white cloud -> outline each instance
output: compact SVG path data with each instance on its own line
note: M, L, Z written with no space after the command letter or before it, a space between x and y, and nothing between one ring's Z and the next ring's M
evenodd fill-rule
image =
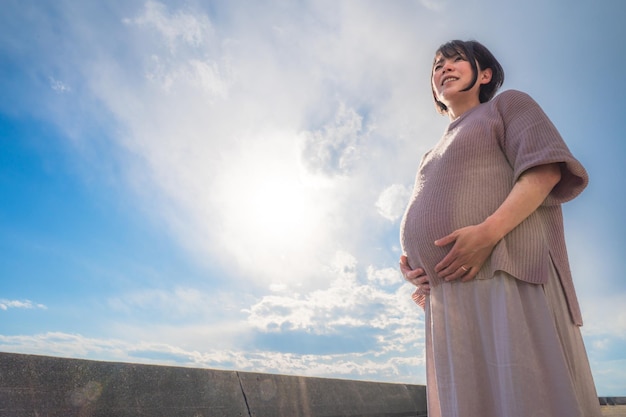
M349 174L354 165L359 158L359 153L363 148L361 141L367 137L367 130L363 126L363 117L354 110L347 108L345 104L341 103L335 115L333 122L316 131L311 132L307 131L302 134L302 156L306 167L314 173L321 173L332 176L336 175Z
M107 304L116 312L138 314L143 311L157 316L153 316L156 321L163 322L184 319L188 322L195 322L209 319L217 310L225 315L230 310L238 308L229 302L234 298L228 294L216 293L207 293L195 288L183 287L176 287L172 289L147 289L139 290L109 299Z
M377 269L373 266L369 266L367 270L367 275L368 281L380 285L385 286L394 285L398 285L404 281L399 270L399 267L395 268L391 268Z
M51 332L30 336L8 336L0 335L0 351L7 352L53 355L51 356L113 361L208 368L296 375L338 377L387 381L395 381L405 383L425 383L422 377L423 363L417 356L376 358L372 353L358 355L352 354L322 355L304 355L275 352L260 352L226 349L215 349L203 352L177 347L173 344L148 342L128 342L117 339L106 339L90 338L79 335L56 332Z
M351 255L344 253L338 253L329 275L334 277L329 288L314 291L305 294L275 295L264 296L261 301L252 306L249 310L249 322L254 326L264 331L297 330L305 330L320 334L336 332L336 327L346 325L356 327L365 325L363 318L359 318L355 311L371 302L371 297L376 297L364 286L358 284L356 278L356 259Z
M361 205L371 205L369 190L380 189L386 178L376 176L375 158L385 158L388 146L372 136L376 116L389 100L378 96L379 85L369 86L371 71L379 71L383 64L372 62L361 68L353 68L352 57L360 61L372 58L370 50L358 49L367 56L339 57L342 52L363 41L362 26L349 24L340 37L314 26L299 32L289 18L276 24L280 31L260 26L235 29L239 37L225 40L203 12L176 11L150 1L139 17L125 19L138 38L156 28L167 48L152 39L139 45L128 43L140 65L137 69L117 67L109 60L99 63L89 75L94 91L125 128L117 140L134 155L127 170L147 210L156 218L164 218L176 237L201 259L208 257L227 263L234 274L264 287L298 281L322 286L331 279L309 280L347 239L353 240L344 218L356 223ZM364 96L368 96L368 122L357 105ZM359 187L367 187L361 201L349 200L359 193ZM196 19L187 34L181 22ZM389 54L388 45L378 45L379 51ZM384 73L380 82L391 83L391 77ZM384 29L369 37L373 39L384 35ZM330 102L335 103L332 109L325 107ZM336 56L337 62L326 60Z
M50 77L50 86L52 90L58 93L67 93L71 91L71 89L68 85L63 82L52 77Z
M380 352L397 351L405 351L420 341L422 337L415 325L417 312L416 307L411 304L409 285L400 286L399 273L390 269L376 270L372 267L368 267L368 282L362 282L358 278L357 260L350 254L339 252L336 256L332 274L335 278L328 288L314 291L305 294L273 295L264 296L261 300L249 308L248 323L263 332L282 333L293 331L303 331L319 335L346 334L352 332L378 330L380 334L377 347ZM383 288L390 284L396 284L397 291L388 292Z
M201 46L212 33L212 26L208 18L203 14L194 13L194 10L179 10L171 14L166 5L159 2L150 0L145 2L143 14L135 18L129 18L123 19L124 23L151 28L156 30L165 40L172 52L174 52L177 45L182 44L194 46Z
M421 312L410 299L411 288L406 284L391 293L381 288L392 283L392 271L368 268L368 280L360 280L357 260L348 253L338 251L330 268L335 279L328 288L303 294L294 293L287 288L278 288L282 295L264 296L240 315L235 311L225 317L211 317L215 314L224 316L224 306L236 305L237 294L218 296L189 288L179 288L172 291L143 291L112 299L109 304L118 313L128 314L128 320L111 319L106 324L108 338L91 338L76 334L54 332L32 335L0 336L0 351L103 360L178 365L247 371L423 383L423 335L421 329ZM355 341L366 338L370 340L367 344L354 344L336 353L293 353L269 347L260 350L255 344L264 334L279 341L292 335L299 338L304 334ZM151 321L137 320L143 311L151 315Z
M376 202L376 207L380 215L393 222L399 219L403 214L410 196L411 194L411 190L400 184L393 184L382 191Z
M33 302L29 300L16 300L0 299L0 309L5 311L9 309L47 309L47 307L43 304Z
M203 98L212 104L217 99L223 99L228 97L230 81L227 77L227 70L220 67L219 63L212 60L189 59L188 61L178 62L166 62L157 55L151 57L151 67L147 69L146 77L148 80L154 82L156 86L161 87L167 94L176 89L189 89L206 93Z

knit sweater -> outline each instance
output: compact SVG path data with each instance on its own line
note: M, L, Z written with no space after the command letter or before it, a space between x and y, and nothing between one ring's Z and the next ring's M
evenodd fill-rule
M559 274L573 321L578 325L583 325L569 265L564 237L561 204L576 197L588 184L588 176L582 165L574 158L557 130L537 103L525 93L509 90L467 111L449 125L440 141L423 157L418 170L413 193L401 224L401 240L403 251L413 269L420 267L426 271L432 285L442 284L434 270L435 265L441 261L453 245L438 248L433 242L460 228L481 223L498 208L507 197L518 178L529 168L547 163L561 163L562 178L538 209L500 241L477 275L476 279L489 279L498 271L503 271L522 281L535 284L544 284L549 276L550 262L553 262Z

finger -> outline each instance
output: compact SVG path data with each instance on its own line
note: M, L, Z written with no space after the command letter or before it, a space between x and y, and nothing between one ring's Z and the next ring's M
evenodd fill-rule
M478 268L472 268L462 277L461 281L464 282L470 281L474 279L477 275L479 270Z
M419 282L426 282L419 285L416 281L416 288L415 293L419 294L428 295L430 294L430 286L428 280L424 281L424 279L420 279Z
M450 266L450 262L446 259L447 257L435 266L435 270L438 274L440 277L444 277L441 275L447 275L447 274L446 271ZM451 271L447 271L449 274L450 272Z
M406 276L405 279L410 282L414 285L418 286L421 285L425 282L428 282L428 280L426 277L426 281L423 279L427 276L423 274L415 276L411 275Z
M417 279L415 278L421 277L425 275L425 271L421 268L417 268L417 269L407 271L406 275L412 279Z
M422 268L418 268L416 269L401 269L401 271L405 276L413 278L424 275L425 273L423 269Z
M450 281L464 278L470 271L472 269L462 266L460 267L459 267L448 275L445 278L446 281Z
M414 277L411 275L405 277L406 280L417 287L420 287L424 285L428 285L429 283L429 279L427 275L423 274Z
M454 231L453 233L437 240L433 243L437 246L445 246L452 243L456 240L456 234Z
M407 278L407 274L409 274L412 270L408 263L408 258L404 255L403 254L400 258L400 269L403 275Z
M457 272L460 266L460 264L456 258L450 257L450 260L446 259L450 256L446 256L435 268L435 270L440 278L444 278Z
M456 259L456 253L453 247L446 255L435 267L435 271L439 273L442 272L448 268L454 267L454 269L445 273L448 274L454 272L458 266L453 264Z
M429 280L428 276L424 275L419 277L417 277L415 282L420 286L429 286Z
M403 276L406 278L411 271L409 268L401 265L400 268L400 270Z
M399 263L400 269L404 271L406 269L408 269L408 264L407 257L403 255L400 258Z

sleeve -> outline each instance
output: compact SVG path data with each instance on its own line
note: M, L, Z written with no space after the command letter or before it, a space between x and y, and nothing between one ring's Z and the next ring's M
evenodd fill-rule
M505 129L501 145L506 157L513 169L515 182L527 170L536 166L552 163L560 163L562 175L561 179L544 202L545 205L557 205L568 201L579 195L588 184L588 174L580 162L573 156L556 128L536 102L527 94L517 91L508 91L500 94L497 106L503 120Z

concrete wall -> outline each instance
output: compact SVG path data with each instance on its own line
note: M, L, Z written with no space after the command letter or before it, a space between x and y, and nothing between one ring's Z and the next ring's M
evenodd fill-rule
M342 416L385 417L426 416L425 386L277 375L255 373L103 362L6 353L0 353L0 417L124 417L128 416L183 417L309 417L317 416L336 417Z

